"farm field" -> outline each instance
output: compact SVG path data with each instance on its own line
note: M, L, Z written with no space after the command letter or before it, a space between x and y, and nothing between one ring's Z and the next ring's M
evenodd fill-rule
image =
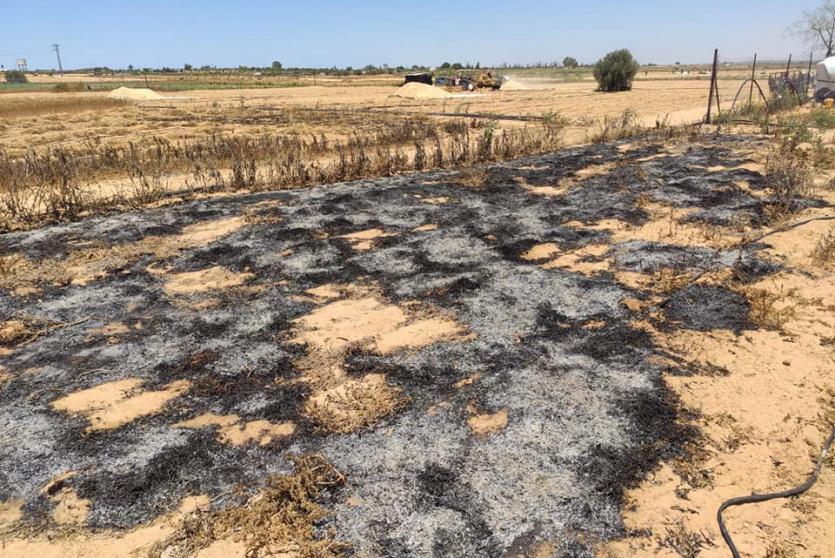
M506 90L486 93L446 93L435 87L439 98L405 98L397 86L319 86L267 89L203 90L155 93L133 101L104 92L21 92L0 94L0 165L8 170L0 174L0 226L14 229L57 216L88 213L102 207L143 204L198 191L288 187L402 171L453 166L474 159L484 162L602 140L640 128L668 127L699 122L707 104L707 81L697 79L637 81L634 90L617 95L598 93L590 81L550 82L536 76L510 81ZM720 80L721 91L737 91L741 80ZM343 157L359 168L347 173L344 168ZM62 192L56 197L54 183L60 178ZM723 97L726 110L731 102L729 95Z
M677 76L656 69L638 77L631 92L599 93L588 72L560 76L523 71L498 92L467 93L411 88L385 76L308 79L230 89L158 85L170 77L150 76L152 91L114 89L118 78L101 78L102 91L3 90L0 103L0 556L201 558L482 557L727 557L715 512L727 498L797 486L812 471L835 415L835 118L825 108L789 108L769 120L702 125L709 85L703 75ZM731 509L725 518L744 556L835 556L835 470L830 456L815 487L802 497ZM747 75L744 67L723 70L718 81L723 111ZM38 87L70 82L42 74L30 83Z

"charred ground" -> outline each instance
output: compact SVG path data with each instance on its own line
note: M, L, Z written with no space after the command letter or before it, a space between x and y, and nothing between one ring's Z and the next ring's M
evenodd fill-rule
M693 273L732 268L749 281L779 269L750 250L620 239L594 223L612 219L637 228L652 220L648 205L692 209L686 221L706 227L757 227L762 221L762 175L746 168L736 144L757 145L757 138L708 138L673 152L651 143L598 145L487 167L465 185L453 171L373 180L295 191L228 197L1 236L0 249L33 267L24 291L0 290L0 322L22 321L29 333L9 342L0 360L8 375L0 385L0 500L24 500L24 522L49 527L54 504L43 488L67 470L76 474L61 483L91 504L83 528L129 528L173 509L185 495L208 494L217 507L233 502L235 486L255 492L269 474L291 471L288 455L319 452L348 477L347 486L329 495L333 516L322 524L364 556L498 556L530 550L543 541L560 541L556 555L591 555L595 543L622 534L621 492L662 460L683 455L694 433L679 425L677 400L664 386L652 338L635 323L645 319L664 320L664 327L751 329L745 297L720 286L688 285L671 294L660 315L651 316L644 308L652 293L617 280L619 271L648 274L664 268ZM329 431L304 411L312 391L298 365L308 348L293 341L298 319L329 303L307 292L325 284L369 288L385 303L405 308L418 302L455 317L469 335L387 353L354 343L343 356L346 374L356 380L379 373L402 395L402 403L375 424L347 433ZM55 410L53 402L71 394L125 378L138 378L147 393L186 379L190 387L153 412L109 430L91 431L85 416ZM293 434L262 443L223 444L213 428L189 429L172 426L207 412L253 421L294 424ZM169 277L218 267L246 277L239 285L175 295L165 289ZM158 246L198 224L239 218L243 221L227 234L161 251ZM556 244L561 254L579 253L573 264L552 266L525 256L535 245ZM506 423L484 435L470 427L471 417L506 413ZM76 281L78 252L84 262L113 259L88 280ZM381 230L363 247L344 236L376 229ZM570 187L541 196L529 188L567 182ZM49 282L39 270L61 268L67 278ZM606 164L606 172L583 178L580 170ZM116 250L152 239L145 248ZM113 322L125 326L95 334Z

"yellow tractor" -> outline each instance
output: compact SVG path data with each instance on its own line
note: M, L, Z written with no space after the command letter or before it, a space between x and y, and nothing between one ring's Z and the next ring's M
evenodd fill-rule
M491 89L496 90L500 89L502 85L502 81L499 77L498 79L493 77L491 72L487 72L479 74L474 83L477 88L487 88Z

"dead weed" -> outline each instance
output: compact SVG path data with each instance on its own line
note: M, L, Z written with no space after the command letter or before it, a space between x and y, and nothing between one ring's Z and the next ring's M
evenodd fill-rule
M344 485L346 478L336 468L319 455L305 455L293 458L295 468L293 474L272 476L268 481L266 488L242 505L214 511L198 510L184 519L175 533L152 548L148 555L154 558L177 558L191 556L216 541L229 539L245 544L247 557L260 557L278 555L290 555L302 558L332 558L343 556L350 548L348 544L334 540L330 534L321 539L316 537L316 524L328 515L326 509L317 501L322 491Z

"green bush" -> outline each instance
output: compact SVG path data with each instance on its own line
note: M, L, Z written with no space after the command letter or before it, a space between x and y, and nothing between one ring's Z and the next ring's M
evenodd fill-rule
M631 90L632 86L632 82L639 69L639 65L632 55L630 51L626 49L622 49L608 53L602 60L597 62L594 68L594 76L598 83L600 91L610 92Z
M9 70L5 72L5 81L8 83L28 83L28 80L24 72L16 70Z
M579 66L578 62L575 58L571 57L567 57L563 59L562 65L567 68L575 68Z

